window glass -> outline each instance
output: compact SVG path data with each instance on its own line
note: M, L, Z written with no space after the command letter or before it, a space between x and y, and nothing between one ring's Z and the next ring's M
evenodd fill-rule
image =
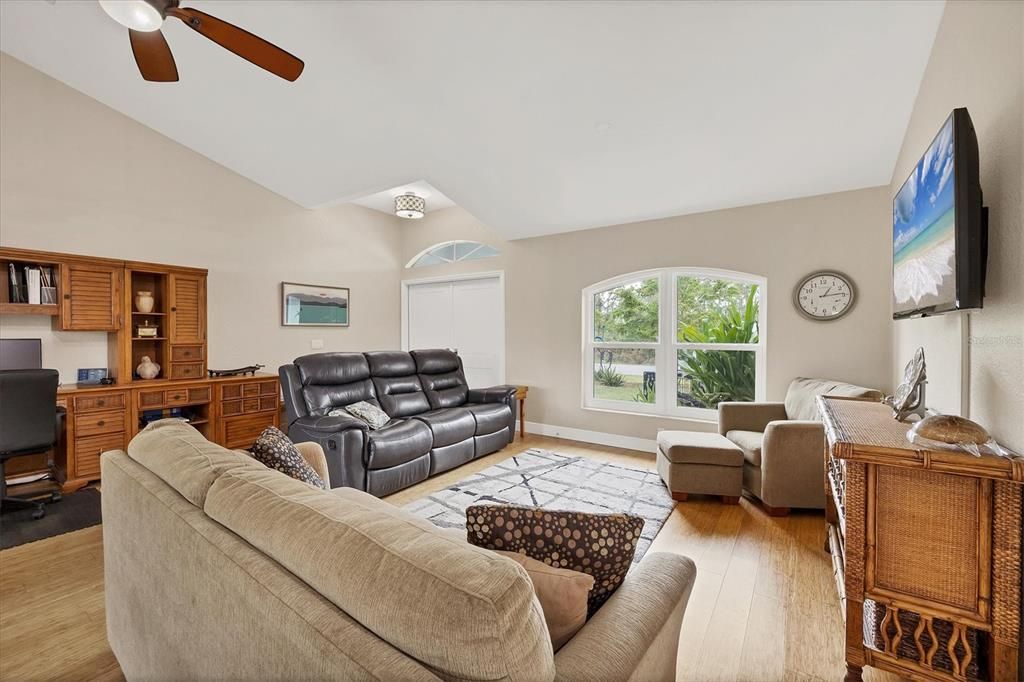
M733 280L699 276L678 276L676 280L676 297L677 321L676 340L681 343L758 343L757 322L758 318L759 294L757 285Z
M650 278L618 286L593 294L593 340L599 342L657 342L659 337L658 333L659 317L659 283L658 278Z
M593 361L593 397L602 400L612 400L630 403L644 403L651 404L655 402L656 374L656 351L651 348L599 348L594 350Z
M466 256L465 260L475 260L499 256L499 251L491 246L485 245L480 245L478 248Z
M677 372L676 403L677 407L689 407L717 409L718 403L730 401L753 401L755 397L755 351L709 350L687 350L677 350Z
M449 243L437 247L431 250L429 253L450 262L455 261L455 244Z
M481 246L479 243L473 242L459 242L455 244L455 260L464 260Z

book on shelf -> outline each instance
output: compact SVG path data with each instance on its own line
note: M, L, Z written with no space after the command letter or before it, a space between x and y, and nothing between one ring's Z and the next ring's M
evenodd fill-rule
M24 302L22 299L22 294L23 290L20 278L20 274L17 268L13 263L9 263L9 268L10 291L9 298L11 303L19 303Z
M35 267L25 266L25 276L27 296L27 302L32 305L36 305L40 304L41 294L40 288L41 284L40 270Z

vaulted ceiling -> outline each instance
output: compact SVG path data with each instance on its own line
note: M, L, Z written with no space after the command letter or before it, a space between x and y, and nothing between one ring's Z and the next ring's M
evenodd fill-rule
M126 31L91 1L4 0L0 5L0 49L306 208L350 200L422 179L509 239L864 187L888 184L944 5L934 1L708 2L361 2L242 0L187 0L183 2L259 34L305 60L305 72L291 84L252 66L174 21L164 25L182 80L174 84L144 83L132 59Z

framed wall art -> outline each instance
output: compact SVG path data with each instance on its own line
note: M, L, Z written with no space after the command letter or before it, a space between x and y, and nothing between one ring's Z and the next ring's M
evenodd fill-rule
M329 326L348 327L350 320L350 288L282 282L281 290L282 304L282 326Z

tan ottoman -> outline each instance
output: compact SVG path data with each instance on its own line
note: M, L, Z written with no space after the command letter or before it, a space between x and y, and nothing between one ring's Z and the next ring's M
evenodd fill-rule
M677 431L661 431L658 435L657 470L675 500L686 501L689 494L704 494L721 496L723 503L737 504L742 491L743 451L726 437L716 433Z

